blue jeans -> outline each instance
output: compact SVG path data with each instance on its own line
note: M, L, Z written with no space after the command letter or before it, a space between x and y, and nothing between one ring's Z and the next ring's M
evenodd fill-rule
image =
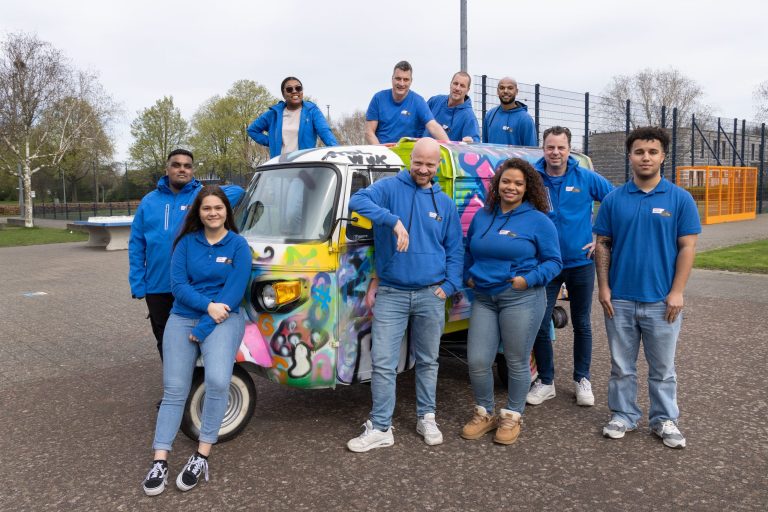
M244 334L245 326L245 317L241 312L231 313L228 319L217 325L211 334L201 343L191 342L188 337L200 319L192 319L172 314L167 322L163 340L163 376L164 394L158 414L153 449L170 451L181 422L186 401L189 394L193 375L198 355L202 354L205 372L205 393L199 442L216 443L223 416L226 411L229 389L236 353Z
M526 397L531 384L530 355L537 331L541 323L546 307L546 295L544 287L535 287L522 291L516 290L511 287L500 294L493 296L475 292L472 307L467 346L469 373L476 403L492 413L495 405L492 366L501 340L508 370L508 396L506 409L523 414Z
M445 322L445 301L434 294L438 286L434 285L416 290L402 290L384 286L378 288L373 311L371 356L372 360L372 377L371 382L372 402L371 421L375 429L385 430L390 427L396 399L396 377L402 342L407 328L410 324L409 336L410 350L415 358L417 415L421 417L436 410L436 391L438 368L439 345Z
M550 321L562 283L566 284L570 305L571 321L574 335L573 356L574 365L573 380L578 382L583 378L590 380L590 370L592 351L591 309L593 297L595 274L594 262L587 265L565 269L546 286L547 300L547 308L534 345L534 353L540 378L543 384L552 384L554 380L554 357L553 348L550 336Z
M678 315L674 322L670 323L664 318L667 306L665 302L646 303L622 300L613 300L614 317L605 319L609 347L611 355L611 372L608 388L608 403L611 410L613 419L620 419L627 427L635 428L641 417L641 412L637 404L637 372L636 365L641 339L649 371L648 382L650 403L649 418L650 427L664 420L676 421L679 415L676 398L677 382L674 362L676 346L682 322L682 314Z

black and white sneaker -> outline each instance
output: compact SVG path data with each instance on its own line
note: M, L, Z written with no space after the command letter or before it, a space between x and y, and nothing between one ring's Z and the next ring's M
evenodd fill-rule
M198 483L200 475L204 474L206 482L208 479L208 460L195 452L189 459L183 470L178 476L176 480L177 488L182 491L188 491L194 488Z
M168 481L168 466L166 460L155 460L152 467L143 481L143 490L147 496L155 496L160 494L164 491Z

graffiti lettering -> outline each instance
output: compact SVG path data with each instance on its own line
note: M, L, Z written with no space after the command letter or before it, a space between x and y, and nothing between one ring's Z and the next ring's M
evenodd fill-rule
M285 252L286 264L290 265L294 265L296 260L300 265L306 265L308 261L312 259L317 256L317 251L314 247L306 254L301 254L298 249L290 245Z
M271 260L274 256L274 249L270 246L266 246L264 249L264 254L265 255L256 257L257 262L258 261L267 261ZM254 253L255 255L255 250Z

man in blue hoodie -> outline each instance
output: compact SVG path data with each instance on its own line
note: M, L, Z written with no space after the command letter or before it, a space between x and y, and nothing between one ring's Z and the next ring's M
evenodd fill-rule
M134 216L129 242L129 281L133 298L146 300L151 325L161 360L163 356L162 345L163 334L174 300L171 290L170 265L173 242L183 222L189 207L202 187L201 183L194 178L194 164L193 155L189 150L177 149L169 153L166 164L166 175L159 180L156 189L144 196ZM222 187L233 208L244 195L244 190L235 184Z
M400 61L394 67L392 79L392 88L377 92L370 101L366 114L365 139L368 144L395 143L403 137L418 137L425 129L434 137L439 140L448 140L448 136L443 129L435 120L433 115L422 96L410 90L412 79L412 66L406 61Z
M489 143L534 147L538 146L536 128L533 120L528 113L527 105L515 100L518 92L518 86L516 80L506 76L500 80L497 87L497 94L501 105L490 110L486 115L482 142Z
M374 225L375 264L378 282L373 310L372 341L372 411L363 433L347 443L348 450L362 452L394 444L391 421L395 405L395 385L397 368L406 329L410 325L410 347L415 357L417 418L416 430L430 446L444 442L435 420L439 344L445 321L445 300L461 288L463 264L462 230L455 205L433 180L440 161L440 147L432 138L421 138L414 146L411 156L411 168L400 172L397 176L381 180L353 195L348 207L371 219Z
M595 266L591 258L594 247L592 240L592 214L595 201L601 201L614 188L609 181L595 172L579 166L577 160L570 155L571 133L568 128L554 126L544 131L543 140L544 156L534 164L549 192L551 208L549 216L557 228L563 265L563 270L547 284L547 308L534 345L534 352L540 377L529 391L526 402L532 406L555 397L553 348L550 336L550 318L563 282L568 291L574 337L573 356L574 366L573 377L577 404L581 406L593 406L594 400L590 380L590 371L592 347L591 310L595 277Z
M467 94L471 85L471 78L469 74L463 71L455 72L450 85L450 95L437 95L430 98L427 103L434 116L436 121L445 131L450 141L479 142L479 126L472 107L472 102ZM422 136L427 135L423 132Z

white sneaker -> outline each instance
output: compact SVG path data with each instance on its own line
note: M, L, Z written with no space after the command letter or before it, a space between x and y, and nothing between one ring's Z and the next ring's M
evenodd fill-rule
M526 403L530 405L538 405L542 403L546 400L553 399L556 395L554 384L543 384L540 379L537 379L527 395L526 399Z
M651 428L651 432L662 439L665 446L672 448L685 448L686 444L686 440L675 423L671 420L665 420L665 421L658 423Z
M364 424L365 431L359 436L348 441L347 447L350 451L359 453L368 451L376 448L392 446L394 443L394 439L391 426L385 431L381 431L373 428L371 421L367 420Z
M582 380L575 382L575 392L577 405L582 406L594 406L594 396L592 392L591 384L589 380L585 378L580 379Z
M416 430L418 434L422 435L426 444L431 446L438 445L443 443L443 436L436 423L434 413L426 413L424 417L417 420Z

